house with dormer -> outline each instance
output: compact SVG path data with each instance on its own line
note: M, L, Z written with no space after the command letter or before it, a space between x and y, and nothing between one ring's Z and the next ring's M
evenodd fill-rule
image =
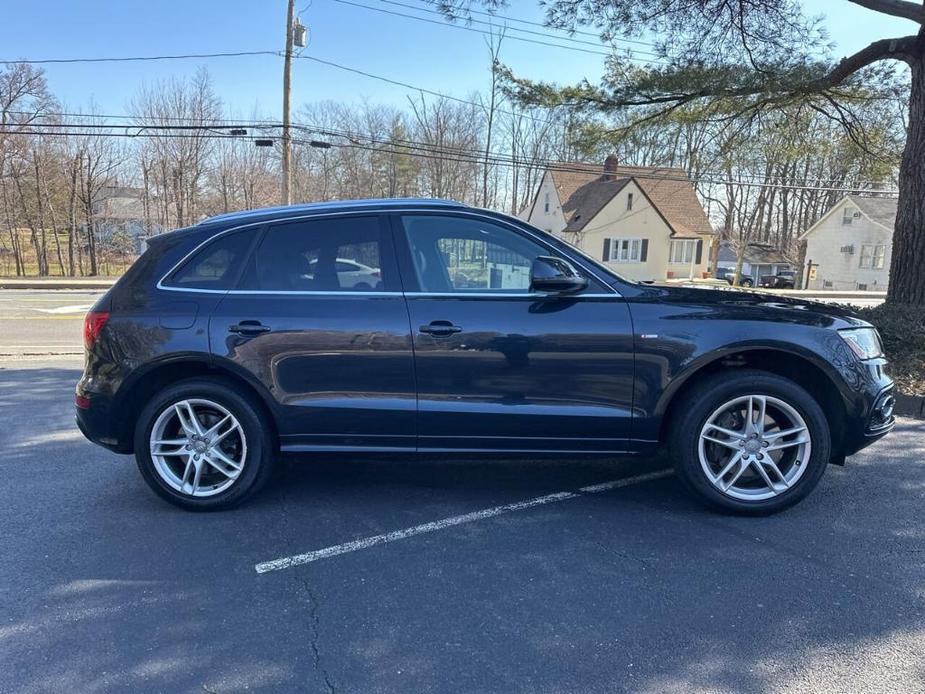
M609 156L603 165L576 164L564 162L551 166L544 174L532 203L522 216L531 224L555 235L605 263L622 276L639 281L657 281L702 277L707 268L714 233L707 216L685 171L680 168L620 166L615 156Z

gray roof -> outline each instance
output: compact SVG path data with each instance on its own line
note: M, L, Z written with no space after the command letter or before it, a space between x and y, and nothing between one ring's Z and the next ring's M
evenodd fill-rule
M752 265L761 264L770 264L774 265L787 264L792 264L780 250L769 244L753 242L748 244L744 256L744 261ZM736 249L736 244L730 241L726 241L721 244L719 261L727 262L730 260L735 260L737 256Z
M897 198L891 197L875 197L855 195L849 195L848 198L854 204L867 216L873 221L886 227L891 230L894 228L898 202Z

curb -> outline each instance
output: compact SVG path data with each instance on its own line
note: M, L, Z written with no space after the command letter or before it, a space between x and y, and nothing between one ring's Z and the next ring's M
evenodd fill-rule
M894 410L894 414L902 416L907 416L925 420L925 396L916 396L893 392L896 402Z
M87 290L108 289L117 281L114 277L88 280L72 279L57 280L29 279L0 279L0 290L23 290L46 289L50 290L71 289L82 289Z

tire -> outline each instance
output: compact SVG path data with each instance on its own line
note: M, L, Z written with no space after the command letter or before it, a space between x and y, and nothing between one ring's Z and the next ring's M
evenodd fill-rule
M217 380L191 379L174 384L157 393L143 409L138 418L134 440L136 462L145 481L161 498L184 509L200 511L228 509L241 503L258 492L269 478L273 468L275 447L273 435L261 422L262 414L250 399L229 383ZM161 444L153 445L152 435L156 427ZM195 429L189 414L190 407L200 428ZM218 430L209 434L210 429L217 425ZM196 470L201 467L203 472L197 477ZM185 415L178 414L178 404Z
M744 287L750 288L754 285L753 280L749 279L745 279L741 280L740 285Z
M808 392L789 379L761 370L732 368L701 383L672 408L678 419L670 424L669 449L675 470L682 483L700 500L713 508L745 515L766 515L786 509L806 497L817 485L831 457L831 438L828 423L820 405ZM754 422L763 421L763 433L759 435L755 429L748 435L748 412L753 412ZM786 434L790 429L797 430L802 424L808 437L801 433ZM723 423L722 431L713 427ZM727 491L721 487L732 482ZM711 439L702 439L704 433Z

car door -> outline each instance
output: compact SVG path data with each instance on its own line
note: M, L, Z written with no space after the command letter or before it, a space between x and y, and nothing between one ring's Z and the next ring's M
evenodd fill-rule
M480 213L428 213L394 215L393 224L413 336L418 403L418 445L420 450L626 451L630 446L633 384L633 336L627 304L613 289L589 275L588 289L573 295L550 295L530 291L530 267L535 257L563 255L536 235L514 225Z
M412 350L407 312L401 291L388 220L373 213L317 216L269 223L251 256L237 286L226 294L209 321L212 354L250 373L270 391L276 411L282 450L413 450L415 443L415 397ZM370 270L360 278L353 270L358 263ZM352 263L351 272L344 272L344 263Z

